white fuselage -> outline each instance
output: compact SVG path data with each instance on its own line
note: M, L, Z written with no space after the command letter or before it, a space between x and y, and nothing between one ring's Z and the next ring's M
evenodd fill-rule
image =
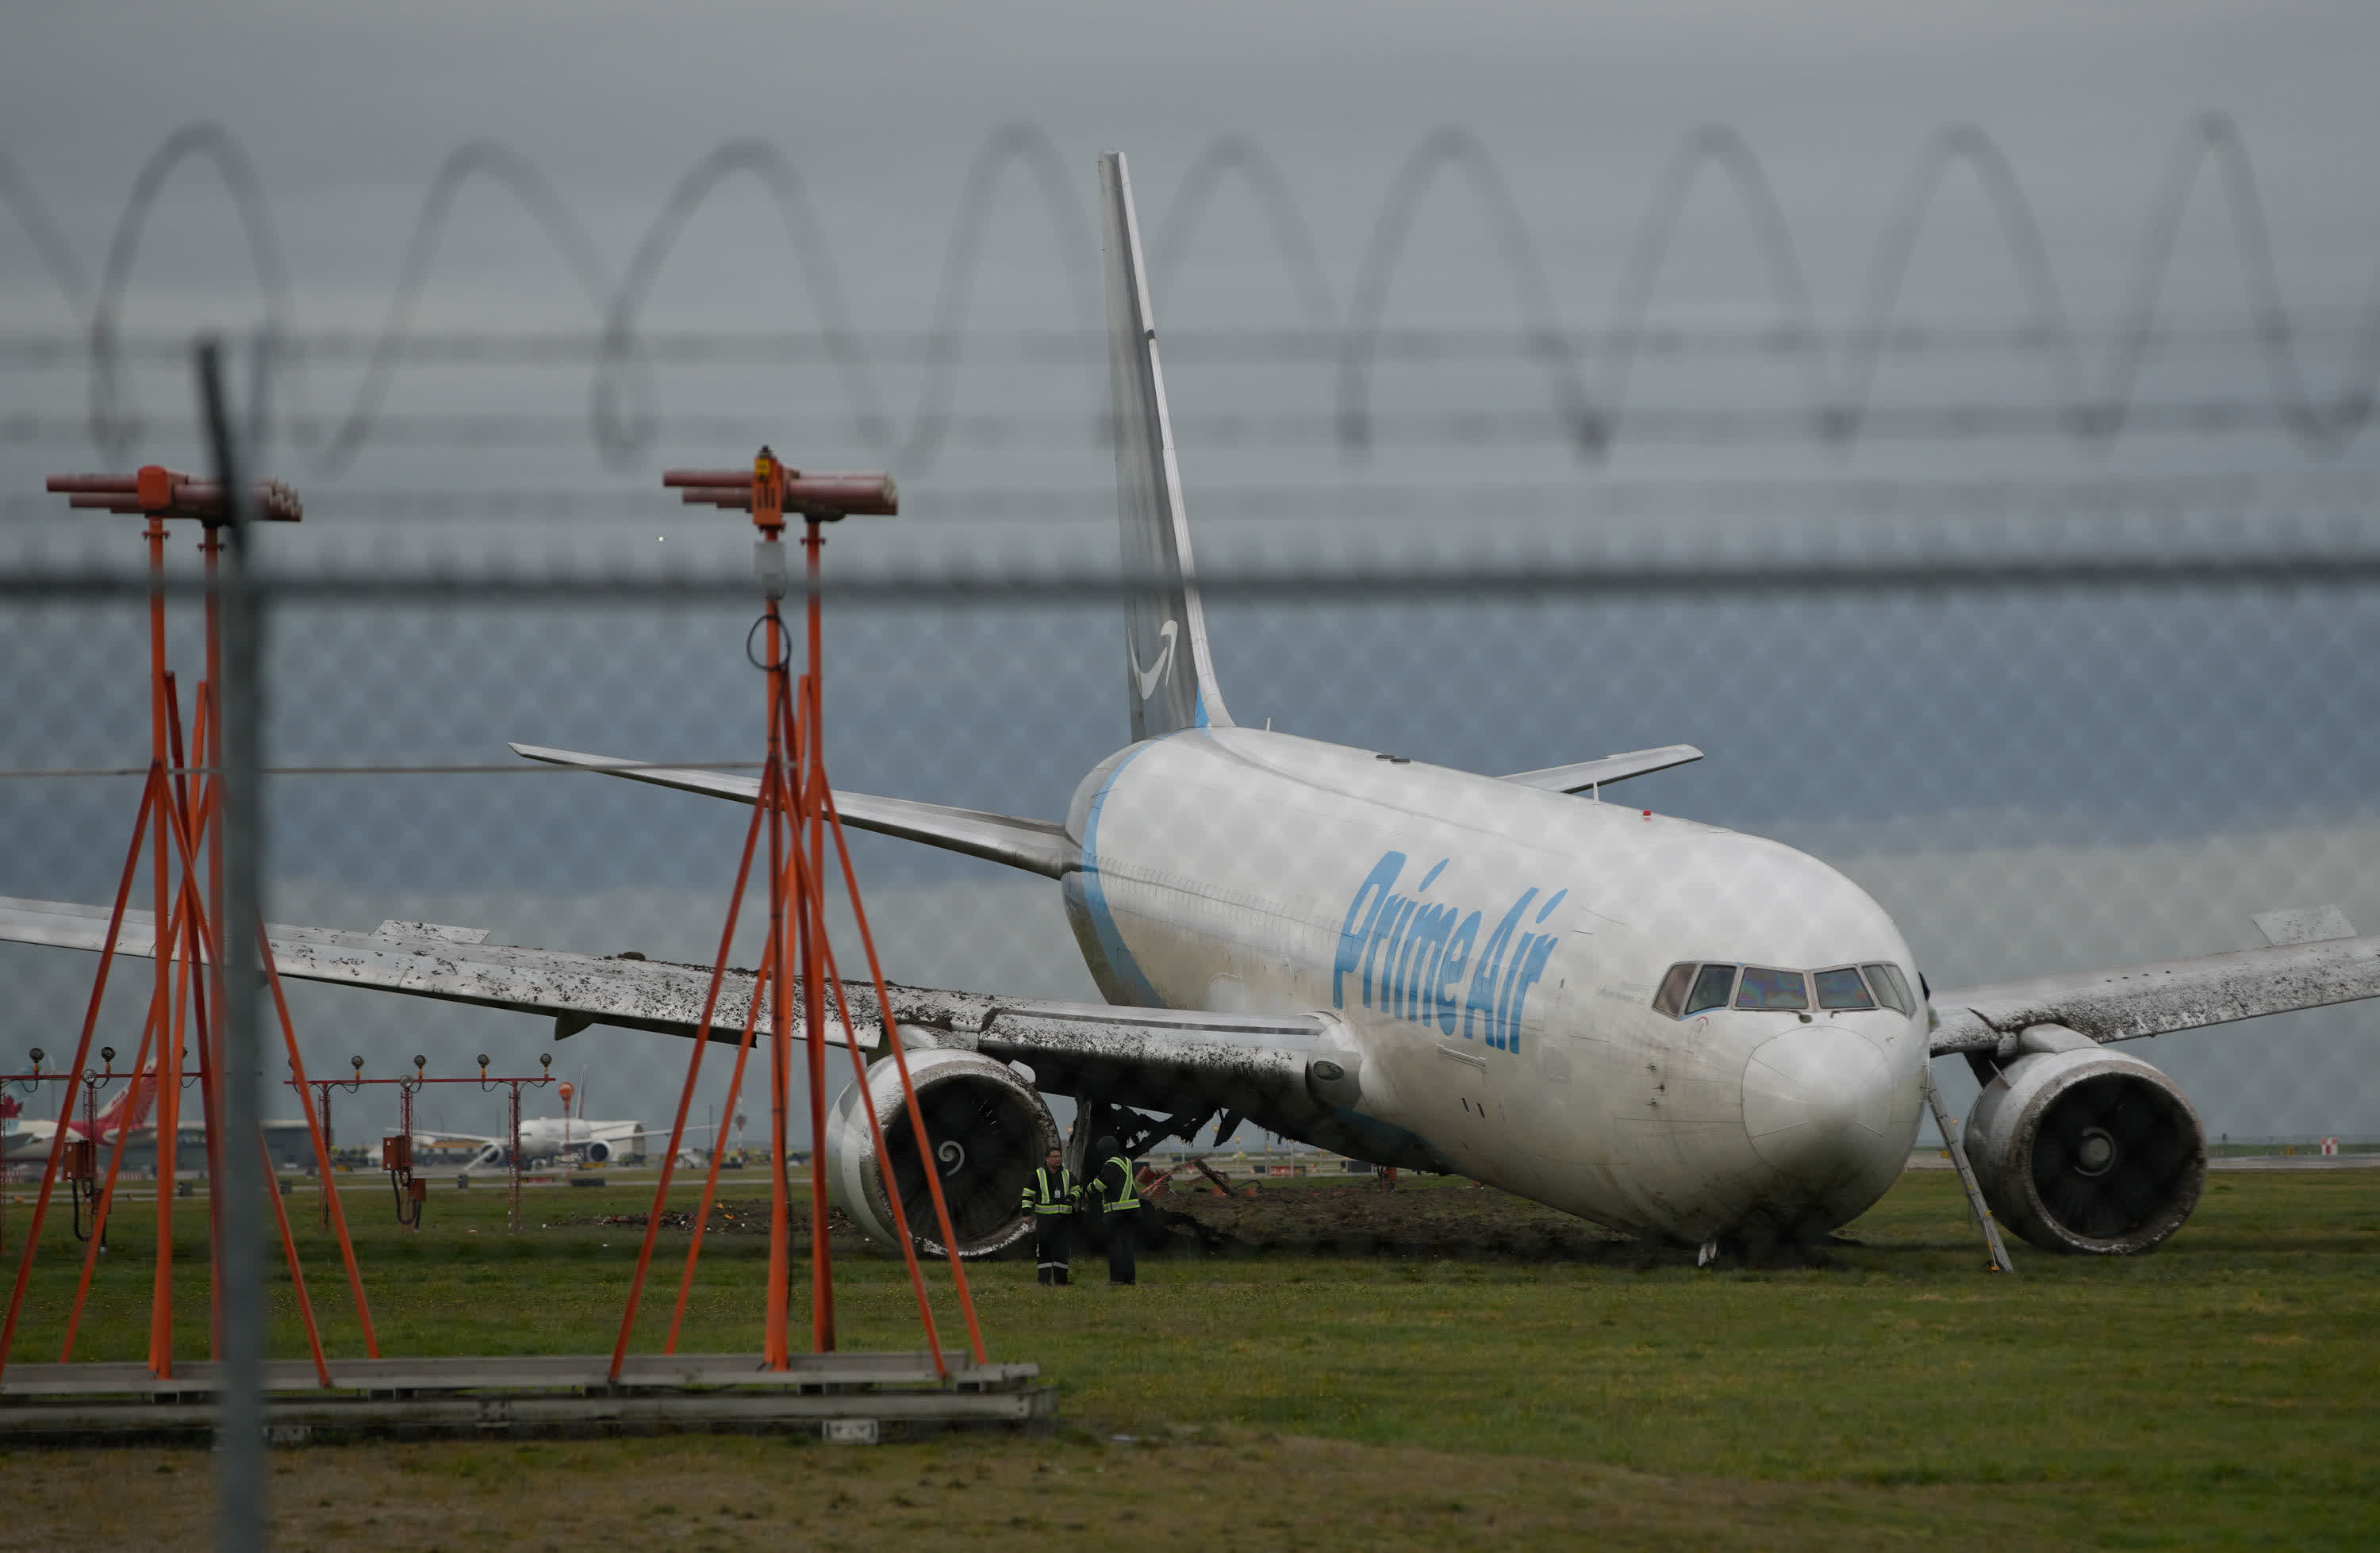
M1886 962L1918 981L1908 948L1888 915L1856 885L1818 861L1780 844L1678 819L1266 731L1220 726L1188 730L1118 752L1083 782L1068 817L1084 870L1067 880L1067 905L1095 977L1113 1002L1249 1012L1327 1011L1361 1068L1351 1122L1408 1133L1450 1169L1611 1226L1699 1243L1730 1234L1815 1234L1872 1205L1904 1166L1922 1110L1928 1040L1924 1008L1714 1009L1677 1017L1654 1006L1666 972L1680 963L1714 962L1804 972Z
M595 1121L574 1118L538 1117L524 1120L520 1126L520 1160L525 1164L554 1159L567 1154L602 1155L601 1163L631 1153L643 1130L638 1120ZM471 1169L489 1169L505 1164L506 1147L502 1140L480 1140L485 1144ZM417 1146L435 1141L435 1134L423 1134Z

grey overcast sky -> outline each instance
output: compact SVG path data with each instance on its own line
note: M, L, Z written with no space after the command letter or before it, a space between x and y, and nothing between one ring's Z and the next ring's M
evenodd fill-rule
M1937 6L1844 3L1674 5L1132 5L415 4L370 6L128 3L12 7L0 28L0 145L53 206L92 267L137 165L175 127L201 118L224 123L255 156L302 289L318 298L380 297L431 168L460 140L486 136L516 147L547 173L603 237L623 250L679 173L722 139L757 134L791 152L844 232L841 253L857 290L900 284L918 237L938 251L965 162L989 128L1015 119L1043 126L1073 163L1107 145L1128 149L1160 200L1197 146L1228 130L1261 140L1308 203L1326 259L1342 277L1398 158L1441 122L1475 128L1504 164L1542 243L1605 270L1666 153L1691 127L1717 120L1743 129L1777 179L1823 300L1842 301L1888 197L1927 133L1953 120L1980 124L2009 151L2082 305L2128 261L2151 179L2192 115L2219 109L2239 120L2254 151L2290 281L2359 301L2378 230L2365 152L2380 124L2380 11L2350 0ZM0 223L0 270L11 320L36 319L22 237ZM921 298L881 295L894 317L923 311Z
M1238 134L1264 148L1310 229L1327 306L1342 317L1400 165L1439 126L1475 132L1509 186L1560 322L1587 332L1606 324L1666 164L1699 126L1739 129L1772 184L1822 330L1853 323L1893 211L1932 137L1955 123L1978 126L2008 157L2096 383L2177 148L2202 114L2227 114L2243 136L2308 388L2322 399L2354 365L2350 324L2380 277L2380 211L2367 151L2380 137L2380 9L2356 3L2056 5L456 5L126 4L13 7L0 30L0 154L53 213L86 284L96 281L139 168L177 127L219 123L252 160L288 267L298 329L376 330L441 160L475 139L511 147L544 176L616 277L679 179L715 146L755 136L789 158L825 223L834 280L862 332L921 331L933 320L968 170L998 126L1038 126L1068 180L1055 214L1027 171L1013 164L997 188L968 301L978 329L1065 329L1080 319L1092 155L1111 146L1131 153L1147 228L1160 227L1202 147ZM1849 462L1802 443L1779 452L1621 440L1610 462L1586 469L1550 434L1510 455L1381 439L1365 471L1333 455L1331 368L1211 369L1182 355L1172 365L1188 472L1210 522L1227 521L1236 491L1431 476L1533 479L1553 506L1596 496L1597 477L1892 478L2369 470L2374 437L2313 462L2277 432L2131 436L2109 455L2036 436L2022 453L1866 443ZM953 408L1043 419L1042 442L1007 423L927 461L844 427L794 429L820 459L894 463L927 518L1000 489L1096 491L1103 455L1079 437L1093 370L965 362L951 381ZM641 318L657 329L809 329L814 284L755 184L716 189L668 260ZM415 318L424 329L586 330L599 314L516 200L482 179L460 195ZM164 332L254 319L258 286L235 218L210 168L180 166L151 216L122 305L127 328ZM1246 182L1221 186L1158 297L1168 329L1276 328L1311 322ZM1390 324L1513 329L1527 319L1473 192L1445 176L1418 209L1383 311ZM2022 322L2032 306L1977 180L1956 173L1929 207L1893 317ZM1654 321L1774 322L1779 312L1740 200L1707 169L1684 209L1651 302ZM860 387L822 369L663 374L663 410L856 416L869 394L901 428L935 384L893 360ZM2202 164L2157 293L2160 318L2244 326L2250 305L2224 181ZM301 457L287 470L322 500L362 491L519 488L528 462L387 434L352 461ZM1885 365L1877 402L2055 406L2061 381L2046 354L1940 350ZM1629 406L1812 409L1811 356L1750 360L1638 364ZM1384 368L1380 409L1546 416L1555 405L1538 366L1513 357L1435 373ZM515 381L405 366L385 402L391 415L500 409L585 418L584 367ZM2150 360L2140 394L2270 406L2268 363L2242 344ZM12 214L0 210L0 334L70 334L79 322ZM67 423L90 392L72 361L0 375L0 412ZM331 415L355 400L356 369L328 362L285 388L279 403ZM188 402L183 370L135 370L138 402L162 415ZM51 451L18 437L0 451L11 490ZM1286 430L1230 439L1212 416L1273 414ZM639 491L663 449L608 468ZM678 435L676 455L747 446L742 426L698 450ZM161 419L149 455L190 456ZM1815 375L1843 381L1840 346Z

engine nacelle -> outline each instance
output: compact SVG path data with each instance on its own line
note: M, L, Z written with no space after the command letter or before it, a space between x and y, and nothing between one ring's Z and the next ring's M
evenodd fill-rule
M598 1165L608 1163L614 1156L613 1145L602 1139L593 1139L583 1146L582 1156L588 1162Z
M2201 1195L2207 1163L2202 1124L2192 1106L2172 1081L2150 1064L2058 1025L2040 1025L2023 1032L2021 1055L1984 1088L1964 1130L1964 1147L1988 1205L2003 1224L2042 1249L2121 1256L2153 1249L2186 1222Z
M1025 1187L1048 1149L1059 1146L1060 1130L1039 1094L1005 1063L964 1049L928 1049L910 1050L908 1062L961 1256L984 1256L1028 1233L1032 1219L1019 1207ZM921 1250L942 1255L930 1195L917 1148L895 1064L887 1058L869 1066L866 1086L849 1086L838 1101L827 1138L825 1165L832 1197L868 1239L888 1245L897 1239L884 1161L878 1159L863 1102L874 1110L910 1231Z
M470 1168L481 1170L493 1169L504 1166L508 1162L505 1147L502 1144L491 1143L484 1146L474 1158Z

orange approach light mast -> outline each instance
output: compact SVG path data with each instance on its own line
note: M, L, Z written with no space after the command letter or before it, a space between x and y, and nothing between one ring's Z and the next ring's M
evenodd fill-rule
M975 1361L986 1361L981 1334L927 1132L826 771L822 735L822 613L819 583L824 525L848 516L897 515L897 493L891 477L875 473L805 474L783 465L764 446L748 470L668 470L662 481L687 504L750 512L756 530L755 561L765 605L747 641L767 678L766 758L661 1177L614 1350L611 1373L616 1380L626 1357L668 1192L703 1061L744 891L764 831L768 839L769 934L738 1048L726 1106L734 1111L749 1054L759 1040L762 996L769 1001L771 1217L765 1364L776 1371L790 1367L790 1088L793 1062L789 1006L797 992L801 1006L811 1146L810 1263L813 1351L826 1353L836 1347L826 1180L826 997L831 988L856 1076L865 1088L865 1062L826 928L825 861L831 837L876 999L880 1025L900 1076L905 1105ZM780 608L787 583L783 538L789 514L805 523L806 666L797 682L792 673L792 642ZM898 1186L887 1193L936 1374L948 1376L931 1304ZM718 1151L714 1149L664 1349L674 1352L717 1180ZM862 1104L880 1160L891 1159L873 1106Z
M148 1365L160 1379L173 1377L173 1211L181 1096L189 1036L194 1036L210 1183L218 1182L223 1133L214 1080L221 1068L225 1000L218 966L222 916L222 773L211 771L222 738L220 607L211 585L205 613L205 673L193 709L187 760L175 677L168 668L164 576L167 522L186 518L202 524L201 552L210 586L215 579L228 507L223 484L152 465L131 473L52 476L47 491L67 495L70 509L144 516L150 561L149 660L151 759L87 1012L68 1073L82 1074L146 840L151 851L154 983L130 1082L137 1090L146 1071L155 1073L158 1190ZM0 1367L8 1357L68 1133L73 1093L69 1085L0 1335ZM131 1125L117 1127L60 1357L70 1361ZM330 1180L327 1147L310 1101L308 1119L368 1353L379 1351L353 1252ZM276 1192L271 1195L319 1379L328 1385L329 1375L285 1209ZM303 507L296 491L275 479L253 486L254 514L267 521L298 522ZM268 954L265 966L293 1072L303 1096L303 1066L276 972ZM220 1213L220 1193L210 1191L210 1217ZM220 1337L219 1278L212 1289ZM198 855L206 853L205 879L200 881Z

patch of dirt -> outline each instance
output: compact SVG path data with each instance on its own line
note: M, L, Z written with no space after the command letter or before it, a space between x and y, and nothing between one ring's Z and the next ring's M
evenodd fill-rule
M706 1235L768 1235L771 1229L771 1202L767 1197L714 1201L706 1228ZM545 1221L557 1226L593 1226L645 1228L650 1216L645 1212L564 1216ZM827 1221L831 1240L838 1244L847 1241L857 1244L860 1234L841 1208L830 1208ZM810 1228L806 1194L789 1205L789 1227L793 1237L806 1244ZM694 1216L692 1208L671 1208L661 1214L661 1226L667 1230L690 1230Z
M1230 1256L1278 1253L1457 1260L1560 1261L1646 1268L1694 1262L1694 1249L1638 1240L1500 1190L1458 1182L1427 1181L1390 1191L1365 1181L1349 1184L1238 1183L1239 1195L1221 1196L1205 1186L1172 1190L1145 1203L1137 1226L1142 1255ZM1750 1246L1724 1244L1718 1265L1725 1268L1827 1266L1826 1244ZM767 1236L770 1201L759 1197L715 1202L706 1235ZM550 1224L643 1229L648 1214L632 1212L562 1217ZM836 1251L858 1252L868 1244L840 1208L832 1208L827 1221ZM790 1206L790 1228L795 1246L807 1247L809 1225L806 1195ZM664 1230L684 1231L690 1227L691 1209L670 1209L662 1216ZM1101 1227L1084 1225L1079 1250L1097 1256ZM1031 1258L1029 1237L996 1253L996 1259Z
M1226 1238L1231 1249L1430 1258L1592 1261L1632 1261L1659 1256L1659 1249L1569 1215L1493 1188L1436 1184L1389 1191L1368 1181L1348 1185L1283 1185L1226 1197L1204 1191L1167 1193L1160 1207L1196 1226L1201 1235Z
M1695 1264L1695 1247L1637 1239L1503 1191L1463 1181L1426 1178L1390 1190L1370 1181L1341 1185L1314 1183L1235 1183L1235 1195L1220 1195L1206 1186L1167 1192L1150 1205L1172 1222L1176 1244L1187 1233L1210 1251L1293 1253L1460 1260L1567 1261L1639 1268ZM1725 1268L1793 1268L1831 1266L1830 1250L1860 1243L1832 1236L1818 1243L1721 1241L1714 1266Z

